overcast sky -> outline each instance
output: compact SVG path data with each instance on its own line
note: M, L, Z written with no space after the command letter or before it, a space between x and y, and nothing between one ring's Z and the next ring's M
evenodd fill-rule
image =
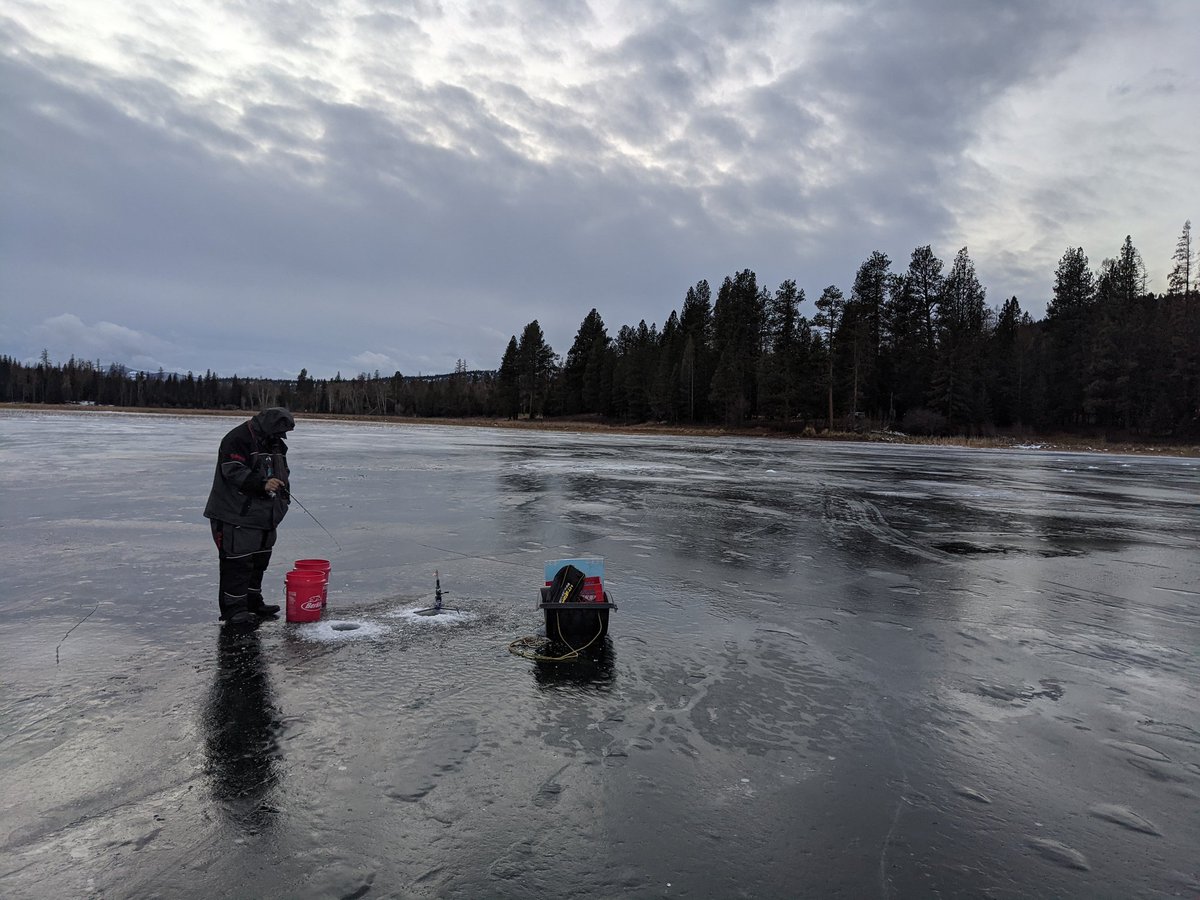
M928 243L947 264L967 245L993 307L1012 295L1041 318L1059 259L1069 246L1082 246L1096 269L1131 234L1160 292L1185 219L1200 221L1200 5L1190 0L901 0L656 2L381 0L6 0L0 10L0 353L22 358L78 356L142 368L280 377L452 371L459 358L470 368L496 368L509 338L537 318L554 350L565 355L585 314L596 307L613 336L622 324L663 323L693 284L750 268L769 289L794 278L812 303L828 283L848 290L860 263L878 249L902 272L914 247Z

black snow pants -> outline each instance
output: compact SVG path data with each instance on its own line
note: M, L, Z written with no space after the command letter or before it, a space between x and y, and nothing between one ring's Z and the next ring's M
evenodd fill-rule
M219 521L210 519L213 538L218 550L220 569L219 603L222 619L242 610L253 609L263 604L262 591L263 576L268 567L277 535L275 529L258 529Z

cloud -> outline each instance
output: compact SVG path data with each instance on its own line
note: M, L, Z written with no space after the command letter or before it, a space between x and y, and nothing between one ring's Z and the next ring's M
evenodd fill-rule
M35 356L34 329L51 313L104 321L159 337L177 366L230 373L326 376L352 370L450 371L461 357L471 368L496 366L508 339L536 317L556 351L564 352L586 312L595 306L610 326L665 320L691 284L750 267L768 287L792 277L814 298L827 283L847 286L860 262L877 248L898 262L927 242L947 261L966 243L993 300L1015 293L1038 315L1064 247L1083 244L1094 260L1114 253L1125 233L1133 233L1153 273L1164 268L1199 179L1195 117L1180 115L1200 100L1200 84L1180 4L1152 3L1134 15L1114 2L1047 4L721 2L686 7L627 3L395 4L359 2L130 6L65 0L53 7L19 3L0 16L0 285L5 352Z
M135 370L156 371L160 369L174 371L173 361L179 354L179 348L155 336L106 321L87 324L75 315L67 313L45 319L31 330L30 339L41 344L53 361L65 361L70 357L107 363L119 360Z
M364 351L351 358L351 362L359 367L359 371L368 372L378 371L389 374L396 371L396 363L389 355L372 351Z

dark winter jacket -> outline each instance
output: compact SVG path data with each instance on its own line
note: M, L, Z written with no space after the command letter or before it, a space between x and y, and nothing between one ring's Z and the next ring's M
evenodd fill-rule
M282 437L294 427L294 419L287 409L276 407L266 409L229 431L221 442L213 483L204 513L207 518L259 529L273 529L284 519L290 503L289 491L280 489L273 498L265 490L265 484L269 477L276 477L287 483L289 472L286 461L287 448Z

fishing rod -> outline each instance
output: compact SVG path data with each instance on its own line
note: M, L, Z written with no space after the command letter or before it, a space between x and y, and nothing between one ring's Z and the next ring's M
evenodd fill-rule
M300 507L333 541L339 550L343 549L339 542L311 512L304 505L291 491L289 486L284 484L281 489L285 492L290 499L295 501Z

